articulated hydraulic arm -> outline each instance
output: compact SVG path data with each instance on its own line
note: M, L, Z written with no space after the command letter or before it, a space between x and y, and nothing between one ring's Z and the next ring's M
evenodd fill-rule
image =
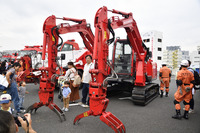
M93 53L94 36L91 30L90 25L89 23L88 25L85 19L77 19L62 17L64 18L58 18L56 19L61 19L67 21L71 21L79 24L74 25L70 25L67 23L63 23L59 25L58 26L58 30L59 34L63 34L75 32L78 32L82 38L85 45L88 50L92 53Z
M116 117L111 113L105 111L107 107L109 101L106 97L107 85L108 77L107 79L108 73L108 67L107 63L108 57L108 45L114 41L115 34L113 30L119 28L124 28L127 34L129 44L133 52L136 56L136 68L134 69L136 74L134 84L135 82L135 86L139 86L138 90L142 89L145 91L141 93L145 95L141 97L145 99L146 92L149 92L153 85L148 88L148 91L145 87L146 78L145 75L148 74L147 68L147 64L150 64L148 49L144 46L135 21L132 16L132 13L127 13L115 10L107 10L107 7L101 7L97 12L95 18L95 39L94 44L93 57L95 64L95 68L90 71L92 75L92 82L90 82L89 90L90 104L90 110L79 115L74 119L74 124L80 120L81 118L93 115L94 116L100 116L100 119L109 126L116 132L125 132L125 128L122 122ZM110 20L107 17L107 13L108 11L122 16L123 18L121 19L117 16L112 16ZM110 33L112 33L113 39L110 39L109 36ZM149 93L148 96L152 94L153 93ZM151 69L153 68L148 68Z
M83 113L77 116L74 120L74 125L77 121L77 124L81 118L91 116L100 116L100 120L102 121L113 129L116 133L121 132L119 133L126 132L125 127L121 121L115 116L110 112L106 112L106 110L109 100L106 98L107 86L104 81L108 75L107 69L108 67L107 63L108 55L108 44L111 43L111 39L109 39L109 36L110 32L114 35L110 23L107 17L107 11L108 11L106 7L101 7L97 12L95 18L95 37L93 55L93 59L95 63L95 67L93 70L89 70L92 75L92 80L90 83L89 89L90 105L90 110Z
M40 102L36 103L35 103L29 107L26 111L27 112L31 111L32 112L35 108L35 112L36 112L38 108L45 105L46 106L47 106L56 113L59 117L61 121L66 119L65 116L65 115L61 109L54 103L53 102L54 95L55 83L52 79L53 75L56 73L56 69L58 66L56 61L57 55L58 37L59 37L58 34L56 24L56 18L54 17L48 17L45 21L43 27L44 38L43 39L43 45L42 58L44 61L46 52L46 47L48 47L48 67L43 67L38 69L41 71L42 76L40 81L40 85L39 92L38 91Z
M85 44L88 50L92 53L93 51L92 47L94 42L94 35L93 35L89 25L87 24L85 19L80 20L76 19L68 18L57 18L53 15L52 15L45 20L43 27L44 38L43 39L43 44L42 59L45 60L46 52L48 52L48 67L45 67L39 68L42 74L42 77L40 83L40 88L38 93L39 95L40 102L34 104L30 106L27 110L27 112L31 111L31 112L35 109L36 112L39 107L46 105L44 106L47 106L57 114L61 120L62 122L62 117L65 121L65 116L62 110L54 103L53 102L55 85L54 76L55 78L56 71L59 66L57 63L57 47L62 44L58 44L58 41L59 37L62 41L62 38L58 35L73 32L79 32L80 36L82 37ZM56 19L61 19L67 21L72 21L79 24L72 25L67 24L69 23L62 23L58 25L56 25Z

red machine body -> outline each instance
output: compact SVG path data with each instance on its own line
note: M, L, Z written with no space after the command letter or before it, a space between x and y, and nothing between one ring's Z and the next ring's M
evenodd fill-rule
M23 69L18 73L17 78L16 77L17 82L24 81L30 83L35 82L36 84L36 80L33 79L38 79L39 77L39 76L37 77L30 72L34 72L33 71L31 64L32 64L31 62L31 58L27 55L26 55L20 58L20 62L19 62L22 66L21 68Z
M42 46L38 46L40 45L36 46L24 46L26 47L22 50L18 52L18 56L17 58L21 60L19 60L21 65L22 65L22 69L19 73L17 77L17 81L19 82L22 81L26 81L28 83L39 83L40 76L41 76L40 74L36 75L32 72L35 72L39 70L32 66L36 64L33 64L32 61L31 56L34 55L36 55L42 52ZM36 63L38 63L37 61Z
M58 58L57 60L58 47L62 45L62 38L58 35L73 32L78 32L82 38L88 50L91 52L93 51L92 47L94 40L94 36L90 28L90 27L91 26L86 23L85 19L79 20L81 19L75 19L63 17L64 18L57 18L53 15L47 18L44 23L43 28L44 37L43 39L42 60L45 60L46 52L48 53L48 67L41 67L40 69L41 73L40 88L38 93L39 95L40 102L36 103L35 103L28 108L27 112L31 111L32 112L35 108L35 112L39 107L46 105L44 106L47 106L52 110L59 116L61 121L64 119L65 121L65 116L62 110L54 103L53 103L55 84L55 77L58 76L56 72L59 67L57 63ZM67 24L69 23L62 23L58 25L56 25L56 19L61 19L65 21L71 21L79 24L72 25ZM59 37L61 39L61 43L59 45L58 42Z

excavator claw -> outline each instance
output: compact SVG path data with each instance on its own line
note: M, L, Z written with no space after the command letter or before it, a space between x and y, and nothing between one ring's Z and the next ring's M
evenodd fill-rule
M100 117L100 120L106 124L110 127L116 132L114 133L126 133L125 127L121 121L115 116L110 112L103 112ZM88 110L90 111L87 111L83 113L76 116L73 123L74 125L77 124L78 124L78 123L83 117L87 117L93 115L92 110Z
M66 118L64 113L56 104L52 103L48 106L48 107L58 115L62 123L64 119L65 122L66 120ZM62 120L62 118L63 118L63 119Z
M92 115L92 111L90 110L88 111L87 111L83 113L76 116L73 123L74 125L78 124L78 123L80 120L81 119L84 117L88 117L88 116Z
M35 103L27 108L26 111L26 113L30 112L32 115L33 110L34 110L36 114L37 109L42 106L43 106L43 104L39 102L40 103Z
M114 115L110 112L103 112L101 116L100 117L101 122L102 121L110 127L116 132L114 133L125 133L126 132L124 124Z
M51 110L57 114L61 121L62 123L64 119L65 122L66 118L64 112L55 104L54 103L50 103L48 106ZM27 108L26 113L30 112L32 115L32 113L34 109L36 114L37 109L41 107L42 105L43 107L43 103L39 102L40 103L35 103Z

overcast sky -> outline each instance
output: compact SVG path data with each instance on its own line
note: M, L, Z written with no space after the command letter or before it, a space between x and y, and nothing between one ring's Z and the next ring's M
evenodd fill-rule
M0 51L7 49L17 49L15 50L23 49L25 45L42 45L43 41L43 35L42 30L43 24L46 18L51 15L54 15L58 17L68 17L82 19L86 19L89 24L90 22L93 32L94 30L94 19L96 11L102 6L106 6L110 9L114 9L126 12L132 12L134 18L137 23L140 33L148 32L152 30L161 31L163 34L163 45L179 45L185 50L195 50L198 44L200 47L200 0L132 0L0 0ZM77 33L62 36L64 40L75 39L82 47L84 46L81 39ZM113 14L109 14L110 16Z

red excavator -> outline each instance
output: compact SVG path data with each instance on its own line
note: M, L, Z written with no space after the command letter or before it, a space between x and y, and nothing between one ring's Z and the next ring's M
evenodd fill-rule
M150 82L156 77L156 64L154 64L150 58L150 53L147 47L143 43L140 35L135 21L132 16L132 13L127 13L115 10L108 10L107 7L102 7L96 13L94 22L95 28L95 36L93 50L93 59L95 64L95 68L89 71L92 76L92 80L89 86L90 110L83 113L77 116L74 120L75 125L81 118L91 116L100 116L100 120L101 120L113 129L116 133L121 132L119 133L126 132L125 127L121 121L111 113L106 111L107 106L109 101L106 97L107 87L108 84L117 83L123 83L130 82L133 86L129 89L134 92L132 92L132 98L135 103L144 105L146 104L158 95L159 85ZM114 48L115 59L114 57L112 65L108 60L109 49L109 45L114 41L115 36L114 29L118 28L124 28L127 34L127 39L123 40L117 39ZM123 18L121 19L117 16L112 16L109 20L107 16L108 11L122 16ZM109 78L109 67L112 74ZM109 36L111 32L113 37L111 40ZM117 43L121 44L120 49ZM125 51L126 48L128 48L129 52ZM120 50L121 55L117 55ZM118 74L114 72L118 70Z
M78 32L82 38L85 45L88 50L92 53L93 49L92 49L94 42L94 36L90 28L90 25L86 23L86 19L77 19L62 17L64 18L59 18L52 15L47 18L44 23L43 28L44 37L43 39L42 60L45 60L46 52L48 55L48 66L39 68L40 72L41 70L41 75L39 93L38 91L40 102L34 103L33 105L29 106L26 112L33 111L33 110L37 111L37 109L43 106L47 106L56 113L59 117L61 121L65 120L65 116L62 110L53 102L54 96L54 92L56 81L55 83L56 76L60 76L56 74L58 69L60 70L60 75L63 75L62 74L62 70L59 65L57 55L58 51L58 47L62 45L62 39L59 34L64 34L74 32ZM60 19L66 22L67 21L71 21L76 23L77 24L71 25L68 23L63 23L56 25L56 19ZM58 45L59 40L59 37L61 41Z

